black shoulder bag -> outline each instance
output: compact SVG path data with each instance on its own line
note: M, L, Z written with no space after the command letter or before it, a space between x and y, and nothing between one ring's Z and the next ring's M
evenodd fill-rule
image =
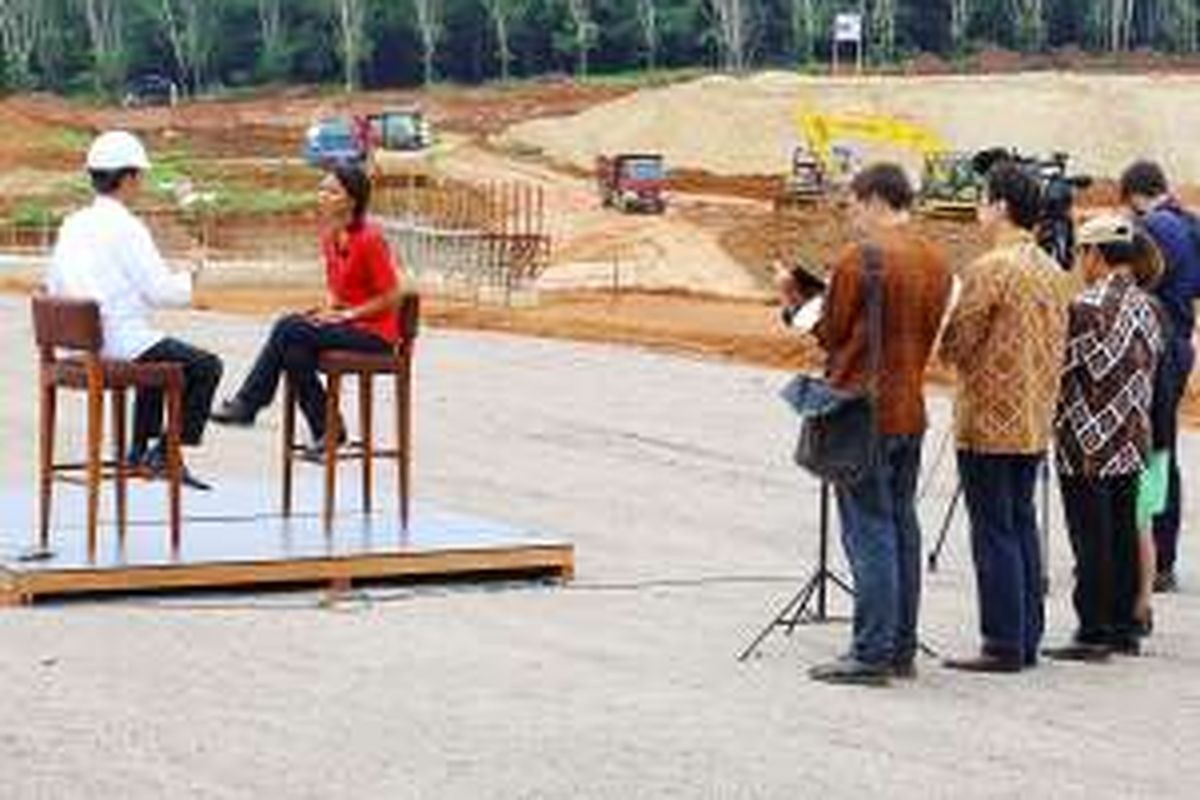
M835 388L825 379L807 375L797 375L783 391L783 396L801 416L801 427L795 454L795 463L817 477L832 484L852 484L860 480L876 463L878 447L877 407L879 378L882 367L883 333L883 288L881 254L876 245L863 245L865 299L869 353L867 389L860 391L848 391Z

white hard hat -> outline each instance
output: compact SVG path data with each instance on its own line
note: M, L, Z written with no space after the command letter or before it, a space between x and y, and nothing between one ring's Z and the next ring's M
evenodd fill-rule
M88 170L109 171L129 168L143 170L150 170L150 162L144 147L137 137L125 131L108 131L98 136L93 142L87 154L86 165Z

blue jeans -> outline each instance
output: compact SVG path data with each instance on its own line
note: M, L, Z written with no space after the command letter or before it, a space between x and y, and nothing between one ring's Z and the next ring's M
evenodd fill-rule
M836 487L844 550L852 572L855 591L852 656L865 664L882 666L910 661L915 657L917 646L917 618L920 595L921 561L921 534L915 506L915 497L921 457L922 435L882 436L879 464L856 484Z
M993 455L960 450L958 454L959 475L970 521L972 554L975 567L983 653L1020 660L1026 664L1035 664L1044 627L1041 561L1034 496L1037 476L1044 455Z

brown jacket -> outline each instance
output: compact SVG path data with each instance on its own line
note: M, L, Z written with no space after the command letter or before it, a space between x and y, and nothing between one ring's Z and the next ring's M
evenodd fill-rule
M879 431L886 435L920 434L925 430L926 422L923 388L925 369L943 317L951 287L950 269L942 251L916 234L904 225L879 234L873 242L881 249L884 293L882 370L878 382ZM864 269L861 246L851 244L841 251L832 270L824 315L814 333L828 354L826 374L835 387L847 389L867 389L869 357Z
M1067 308L1077 281L1036 245L1031 233L1014 231L964 270L961 295L944 332L940 350L940 357L957 368L958 382L955 410L958 446L963 449L990 454L1037 454L1048 447L1057 396L1067 328Z

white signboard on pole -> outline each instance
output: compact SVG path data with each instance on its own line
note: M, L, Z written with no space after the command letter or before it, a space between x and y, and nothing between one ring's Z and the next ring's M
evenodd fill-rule
M862 43L863 21L862 15L858 13L837 13L834 20L834 43L849 43L858 44Z

